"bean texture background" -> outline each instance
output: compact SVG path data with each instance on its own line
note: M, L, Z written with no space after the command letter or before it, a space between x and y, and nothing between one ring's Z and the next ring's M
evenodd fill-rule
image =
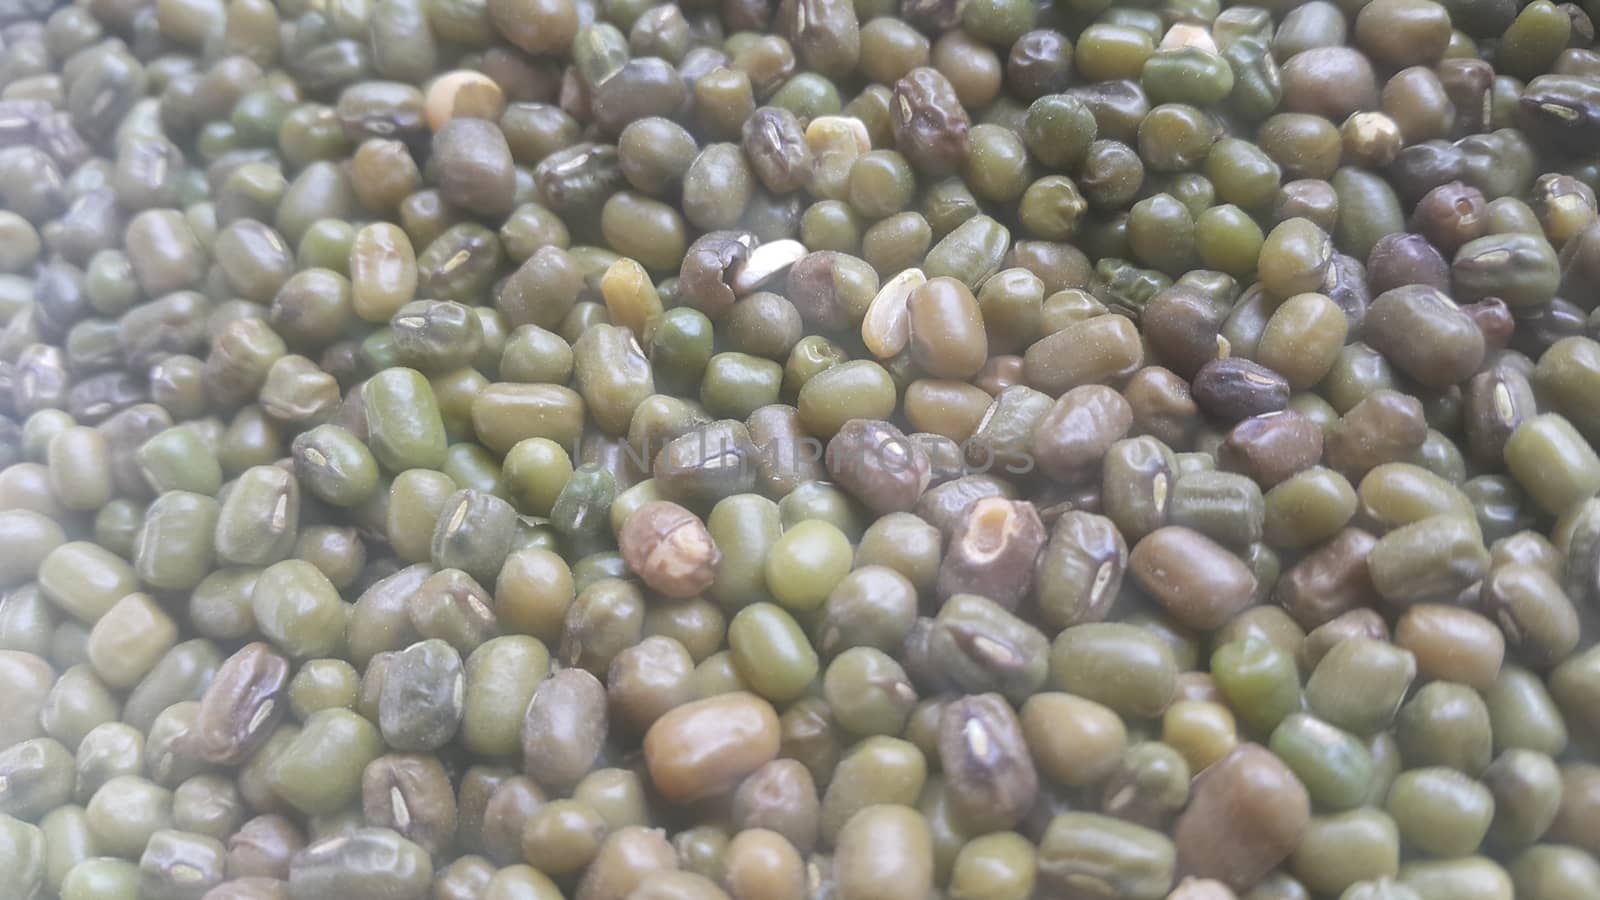
M1600 5L1546 0L16 0L0 4L0 900L1600 900Z

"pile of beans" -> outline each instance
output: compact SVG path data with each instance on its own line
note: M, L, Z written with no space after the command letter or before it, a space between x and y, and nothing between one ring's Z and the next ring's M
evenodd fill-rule
M0 0L0 899L47 900L1600 900L1600 58L1593 1L1433 0L725 0Z

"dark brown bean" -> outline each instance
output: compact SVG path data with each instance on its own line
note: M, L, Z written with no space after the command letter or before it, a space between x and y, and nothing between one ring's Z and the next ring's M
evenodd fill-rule
M1178 287L1174 287L1158 292L1146 305L1140 317L1142 329L1154 352L1167 367L1187 378L1193 378L1202 367L1220 354L1219 336L1224 317L1217 304L1193 291Z
M1008 609L1015 609L1027 593L1033 578L1035 560L1046 539L1046 531L1032 502L987 496L969 504L954 525L940 567L937 584L941 598L969 592L986 597Z
M742 130L743 150L757 176L768 190L777 193L786 193L804 186L811 177L812 154L798 119L789 110L776 107L760 107L745 121Z
M1418 202L1411 214L1410 227L1424 236L1443 254L1452 254L1462 245L1487 233L1488 224L1487 203L1482 193L1476 188L1459 181L1453 181L1432 188Z
M1487 469L1502 465L1504 447L1512 432L1524 421L1538 413L1532 386L1523 374L1513 369L1495 367L1479 373L1468 381L1463 392L1463 417L1469 452L1474 462Z
M969 119L948 79L937 70L929 67L918 67L895 83L891 119L896 146L916 168L932 176L952 175L959 171L967 156Z
M1378 598L1365 562L1367 555L1377 542L1376 536L1356 528L1345 528L1332 538L1317 547L1283 573L1276 586L1274 599L1283 606L1301 627L1308 630L1316 628L1354 609L1373 603Z
M237 765L252 755L273 733L275 727L287 711L287 691L290 675L290 662L265 643L255 642L245 646L224 661L202 695L195 725L185 745L185 751L206 762L218 765Z
M1492 355L1506 348L1514 334L1516 323L1507 304L1499 298L1491 297L1460 307L1471 318L1485 337L1486 355Z
M909 438L895 426L882 420L853 419L848 421L828 443L825 459L829 474L836 483L880 515L911 510L930 482L930 460L922 444Z
M1267 489L1291 476L1316 464L1322 457L1324 442L1323 429L1306 415L1295 410L1286 410L1247 418L1233 427L1217 451L1218 467L1247 475Z
M1281 375L1261 365L1242 358L1226 357L1212 360L1201 367L1193 379L1192 389L1195 401L1204 412L1225 422L1233 423L1252 417L1283 410L1287 407L1291 387Z
M362 811L369 825L391 829L432 853L438 853L451 846L457 827L456 800L449 776L437 757L424 754L388 754L371 761L364 771L362 781Z
M748 257L754 243L754 237L746 233L731 231L712 231L696 239L688 248L679 271L679 292L684 302L714 319L724 315L737 299L729 282Z
M1422 403L1414 397L1381 387L1364 398L1343 415L1327 436L1324 444L1327 464L1341 472L1354 484L1369 470L1382 463L1404 460L1421 446L1427 435L1427 423Z
M1427 285L1446 292L1450 285L1450 266L1441 253L1421 233L1397 232L1382 236L1374 245L1366 261L1369 287L1374 294L1380 294L1393 288L1409 285Z
M997 693L961 697L945 706L940 720L938 748L946 796L963 825L976 831L1007 830L1018 823L1037 799L1039 777L1019 720L1008 701Z
M842 331L861 321L878 288L876 277L864 261L836 251L819 251L808 254L792 264L787 273L787 296L807 324L823 331Z
M296 852L304 846L306 840L297 826L287 817L276 814L264 814L246 821L227 840L226 873L232 878L246 878L253 877L283 879L288 878L290 861Z

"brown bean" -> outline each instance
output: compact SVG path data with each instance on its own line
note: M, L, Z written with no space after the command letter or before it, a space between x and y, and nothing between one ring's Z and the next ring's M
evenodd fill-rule
M1127 400L1111 388L1101 385L1083 385L1063 394L1039 422L1033 438L1033 452L1036 464L1047 474L1061 481L1077 481L1092 477L1111 445L1127 436L1133 423L1133 409Z
M1379 102L1376 76L1371 63L1358 50L1343 46L1309 48L1284 61L1282 72L1284 108L1296 112L1323 115L1336 122L1359 110L1376 109Z
M698 595L711 586L721 554L704 523L693 513L672 501L650 501L628 515L618 536L618 542L627 565L653 589L672 598L684 599Z
M624 900L654 875L675 870L678 864L675 850L662 830L631 825L619 829L608 835L579 883L574 896L575 900Z
M1380 613L1368 607L1359 607L1348 611L1312 629L1301 643L1298 658L1301 671L1312 671L1325 655L1337 644L1352 638L1366 638L1388 642L1390 635L1388 626Z
M1428 427L1422 403L1414 397L1381 387L1363 398L1344 414L1328 434L1324 443L1327 464L1356 483L1368 471L1380 464L1405 460L1422 445L1427 436Z
M545 792L533 778L525 775L510 775L495 785L484 805L481 819L480 836L485 854L499 865L507 865L521 857L521 835L547 799Z
M609 666L606 679L610 716L614 722L620 721L636 733L642 733L661 715L672 708L697 698L692 680L695 664L689 653L676 638L654 634L618 653Z
M777 714L766 700L747 692L733 692L686 704L669 711L655 722L645 736L643 747L646 763L656 788L671 801L684 802L721 794L736 785L738 781L778 755L780 732Z
M977 376L973 379L973 383L992 397L997 395L1007 388L1024 383L1024 358L1014 354L991 357Z
M1247 418L1235 425L1217 450L1218 467L1247 475L1267 489L1295 474L1317 464L1323 454L1324 442L1323 429L1303 413L1293 410L1285 410Z
M988 340L981 310L971 290L958 279L947 277L934 277L915 287L907 299L911 357L923 371L936 378L966 379L978 373L988 360Z
M425 754L388 754L371 761L364 770L362 782L362 810L368 825L391 829L432 853L438 854L450 846L457 828L456 799L449 776L437 756Z
M1180 623L1193 628L1207 630L1218 628L1250 603L1256 588L1256 579L1249 567L1229 550L1199 532L1180 526L1166 526L1149 533L1132 548L1128 567L1138 582Z
M803 852L808 853L814 848L820 833L820 799L814 779L806 766L794 759L780 757L760 767L741 783L732 798L731 817L733 825L741 829L767 829L781 834Z
M1150 435L1173 447L1188 446L1203 420L1198 406L1194 401L1188 382L1171 370L1158 366L1147 366L1140 369L1129 378L1122 392L1132 411L1132 433Z
M1282 761L1260 744L1243 743L1199 775L1191 789L1189 804L1175 825L1174 834L1180 873L1223 881L1238 891L1248 889L1290 854L1310 820L1309 796L1304 786Z
M515 175L510 149L500 128L494 122L473 118L454 118L445 123L434 136L432 153L435 166L439 171L439 185L444 198L461 209L469 209L485 216L502 216L511 210L516 200Z
M1377 598L1366 564L1367 555L1377 542L1376 536L1356 528L1345 528L1332 538L1312 550L1285 572L1276 584L1275 601L1282 605L1302 628L1313 629L1349 611L1375 602Z
M1395 366L1426 387L1440 389L1464 380L1477 370L1485 354L1484 336L1471 317L1464 312L1439 288L1426 284L1413 283L1388 290L1376 297L1359 331L1366 342L1391 360Z
M1500 671L1505 652L1505 640L1499 628L1483 615L1468 609L1438 604L1416 604L1405 611L1396 624L1394 643L1416 655L1418 673L1437 680L1455 682L1483 691L1492 686Z
M1203 365L1218 357L1221 347L1219 336L1224 318L1217 305L1195 291L1180 287L1174 287L1158 292L1146 305L1141 316L1141 327L1154 352L1168 367L1187 378L1192 378Z
M734 897L767 900L802 900L806 895L806 866L798 851L783 835L762 828L748 828L733 836L724 853L725 873L722 880Z
M569 668L557 672L538 686L525 712L521 736L526 771L548 786L563 786L575 783L595 765L607 736L607 698L604 686L585 669Z

